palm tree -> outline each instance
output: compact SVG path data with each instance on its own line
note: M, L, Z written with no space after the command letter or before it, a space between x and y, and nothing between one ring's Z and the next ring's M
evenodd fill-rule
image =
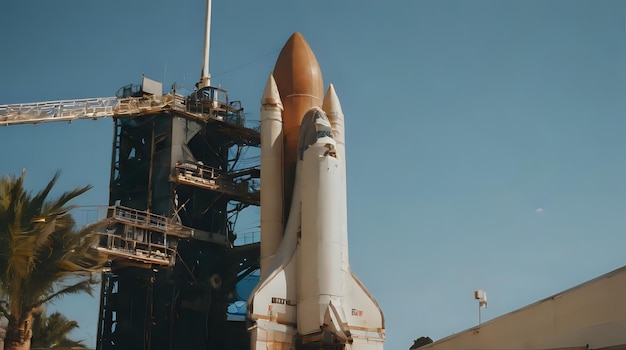
M47 316L45 311L34 315L34 321L32 331L32 340L31 345L32 349L67 348L86 348L82 342L72 340L67 337L68 333L79 327L77 322L66 318L66 317L57 311Z
M4 315L8 320L5 342L5 350L29 349L32 332L33 314L49 301L64 295L82 292L92 293L92 285L97 282L91 275L104 261L92 247L96 237L94 224L79 231L74 230L75 222L68 212L74 207L68 206L68 202L90 189L90 185L63 193L58 199L46 200L60 173L57 173L43 190L33 195L24 189L25 171L20 178L5 176L0 182L0 315Z

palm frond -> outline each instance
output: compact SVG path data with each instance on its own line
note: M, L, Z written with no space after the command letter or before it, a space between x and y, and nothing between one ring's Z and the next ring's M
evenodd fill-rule
M50 294L31 305L31 308L35 308L40 306L52 300L65 295L71 294L75 294L81 292L86 292L91 296L93 291L92 285L98 282L90 278L89 280L83 280L70 286L66 286L61 289L54 292Z
M64 193L56 199L50 200L48 198L59 177L58 171L42 190L33 195L24 188L25 170L20 177L6 176L0 180L0 293L7 302L0 311L9 317L19 320L31 314L35 309L52 300L66 295L85 291L90 293L95 282L87 272L96 269L104 263L106 259L91 248L97 239L91 230L76 230L74 220L69 212L74 207L69 205L70 201L89 190L91 186L80 187ZM66 276L78 276L82 274L88 275L71 279ZM68 285L59 284L68 281Z
M79 327L77 322L68 319L58 311L48 315L42 312L34 316L33 328L32 330L33 336L31 346L31 348L65 348L78 347L85 348L81 341L75 341L67 338L67 335L73 330Z

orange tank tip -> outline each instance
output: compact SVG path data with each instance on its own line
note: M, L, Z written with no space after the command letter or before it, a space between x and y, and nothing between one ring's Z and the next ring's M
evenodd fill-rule
M301 121L305 113L313 107L321 107L323 101L324 89L321 70L313 52L301 34L296 32L287 41L278 56L273 73L283 106L282 116L283 124L283 161L284 201L283 205L284 213L283 217L287 218L294 184L295 172Z
M284 45L277 59L274 69L274 77L282 98L284 99L292 95L308 95L318 98L321 103L324 96L324 88L321 70L313 52L301 33L295 31Z

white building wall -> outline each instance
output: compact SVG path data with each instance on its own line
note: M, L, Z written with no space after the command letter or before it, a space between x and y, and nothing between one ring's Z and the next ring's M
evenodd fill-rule
M626 348L626 266L558 294L497 318L478 326L420 348L420 350L492 349L533 349L584 348L594 349L622 345Z

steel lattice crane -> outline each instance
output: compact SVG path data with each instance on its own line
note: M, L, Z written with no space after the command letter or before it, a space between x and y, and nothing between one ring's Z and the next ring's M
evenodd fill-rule
M0 105L0 125L4 126L22 124L36 124L44 122L62 121L66 121L70 122L79 119L94 119L113 116L115 107L117 105L118 99L114 97L107 97L103 98L96 98L72 100L52 101Z

